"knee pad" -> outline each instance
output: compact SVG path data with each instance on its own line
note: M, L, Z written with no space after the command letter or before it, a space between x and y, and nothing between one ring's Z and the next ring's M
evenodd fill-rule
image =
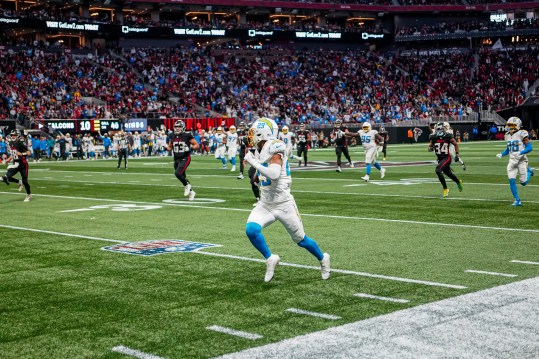
M254 238L261 232L262 228L259 224L252 222L248 222L246 225L246 234L250 239L253 238Z

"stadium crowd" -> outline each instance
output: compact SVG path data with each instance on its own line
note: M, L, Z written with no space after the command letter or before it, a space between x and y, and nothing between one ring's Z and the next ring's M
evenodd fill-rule
M127 49L121 57L108 54L89 57L78 57L66 52L47 52L42 49L30 47L23 51L8 51L0 69L5 80L0 86L0 118L16 118L21 121L57 118L92 118L143 117L151 113L166 117L195 117L194 106L199 105L206 109L205 116L216 114L251 120L261 112L288 123L306 122L327 123L341 117L346 122L367 120L377 123L410 120L435 115L460 117L466 115L474 107L489 106L494 109L515 105L522 101L530 85L539 77L538 50L514 51L480 51L477 55L459 53L439 55L392 56L360 51L339 52L335 51L294 50L276 47L270 51L238 50L194 46L168 49Z
M529 19L522 19L509 22L498 22L474 20L464 20L448 22L442 22L434 24L425 24L418 26L400 26L396 32L396 37L400 36L419 35L449 34L484 31L502 31L509 30L532 29L539 29L539 20Z

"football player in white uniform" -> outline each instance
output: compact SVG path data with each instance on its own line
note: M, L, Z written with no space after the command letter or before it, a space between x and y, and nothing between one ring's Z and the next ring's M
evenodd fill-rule
M507 146L505 150L501 153L495 156L499 159L504 156L509 155L509 162L507 166L507 172L511 191L514 198L513 206L522 206L517 187L516 182L517 175L519 175L520 184L525 187L529 182L534 173L532 169L528 167L528 159L526 154L532 151L532 145L528 138L528 132L525 130L521 130L522 122L518 117L512 117L507 120L505 139Z
M246 228L246 234L253 245L266 259L266 265L265 282L269 282L273 278L275 269L281 257L271 253L261 232L263 228L268 226L277 220L282 223L293 241L301 247L305 248L319 260L321 267L322 279L328 279L330 275L330 258L328 254L321 251L317 243L305 234L302 221L294 199L290 192L292 180L287 158L287 148L284 142L277 139L278 127L273 120L266 118L260 118L253 123L249 131L253 139L254 145L259 151L255 155L249 151L245 156L245 160L257 170L258 179L261 187L261 198L257 205L252 211L247 221Z
M222 169L226 169L227 168L226 159L226 155L225 157L226 152L227 136L224 132L222 127L218 127L216 131L215 138L215 142L216 146L214 155L216 159L221 161L222 163Z
M233 173L236 169L236 156L238 152L239 143L238 142L238 135L236 131L236 126L232 125L227 133L227 141L226 141L228 149L227 152L228 159L232 165L231 173L232 171Z
M382 180L385 176L385 169L378 163L376 159L378 154L377 149L378 143L384 140L378 133L378 131L374 130L369 122L364 122L361 129L356 133L346 132L346 136L351 136L360 137L362 146L363 146L365 153L366 175L360 178L367 182L370 180L370 174L372 169L372 165L380 171Z
M459 155L456 154L456 150L454 145L450 143L449 148L450 154L453 161L454 162L459 162L461 165L463 170L466 170L467 167ZM448 122L443 122L443 126L445 130L445 132L454 135L453 130Z
M289 131L289 127L285 125L285 127L284 125L279 133L278 138L278 139L284 142L286 146L287 150L287 155L289 159L294 159L297 157L292 154L293 146L293 133Z

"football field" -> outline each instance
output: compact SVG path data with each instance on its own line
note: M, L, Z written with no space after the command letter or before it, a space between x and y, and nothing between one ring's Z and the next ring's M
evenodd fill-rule
M29 180L33 194L32 202L25 202L16 185L0 184L0 358L210 358L252 348L426 304L539 276L539 172L526 187L518 186L523 207L511 207L512 199L506 175L507 157L497 160L495 155L505 150L504 142L462 143L460 152L468 170L453 165L454 172L465 183L463 192L448 178L449 198L442 198L442 188L435 174L435 156L422 145L389 145L387 161L379 161L387 170L383 181L375 168L368 184L359 178L366 173L363 163L352 168L344 164L342 173L336 173L334 148L309 151L309 167L298 169L295 161L291 160L293 190L306 231L331 256L332 274L328 281L321 281L319 263L304 249L295 245L279 222L262 231L271 250L282 258L273 280L264 284L265 263L245 235L245 223L255 201L248 179L237 180L238 171L221 170L221 164L211 156L193 156L187 175L197 195L193 202L184 198L182 184L174 177L172 157L130 159L128 170L116 170L116 160L79 161L30 163ZM529 156L531 167L539 167L539 144L536 140ZM362 148L351 147L352 161L364 161Z

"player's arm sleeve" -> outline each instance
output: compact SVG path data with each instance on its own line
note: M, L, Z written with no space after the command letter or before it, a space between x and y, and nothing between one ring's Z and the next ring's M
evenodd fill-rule
M521 152L520 150L520 155L523 155L528 153L532 151L532 144L529 140L525 145L524 149Z
M268 167L266 167L259 163L254 163L253 166L256 169L263 175L271 179L271 180L275 180L279 178L281 171L281 166L277 164L273 163L270 163Z

